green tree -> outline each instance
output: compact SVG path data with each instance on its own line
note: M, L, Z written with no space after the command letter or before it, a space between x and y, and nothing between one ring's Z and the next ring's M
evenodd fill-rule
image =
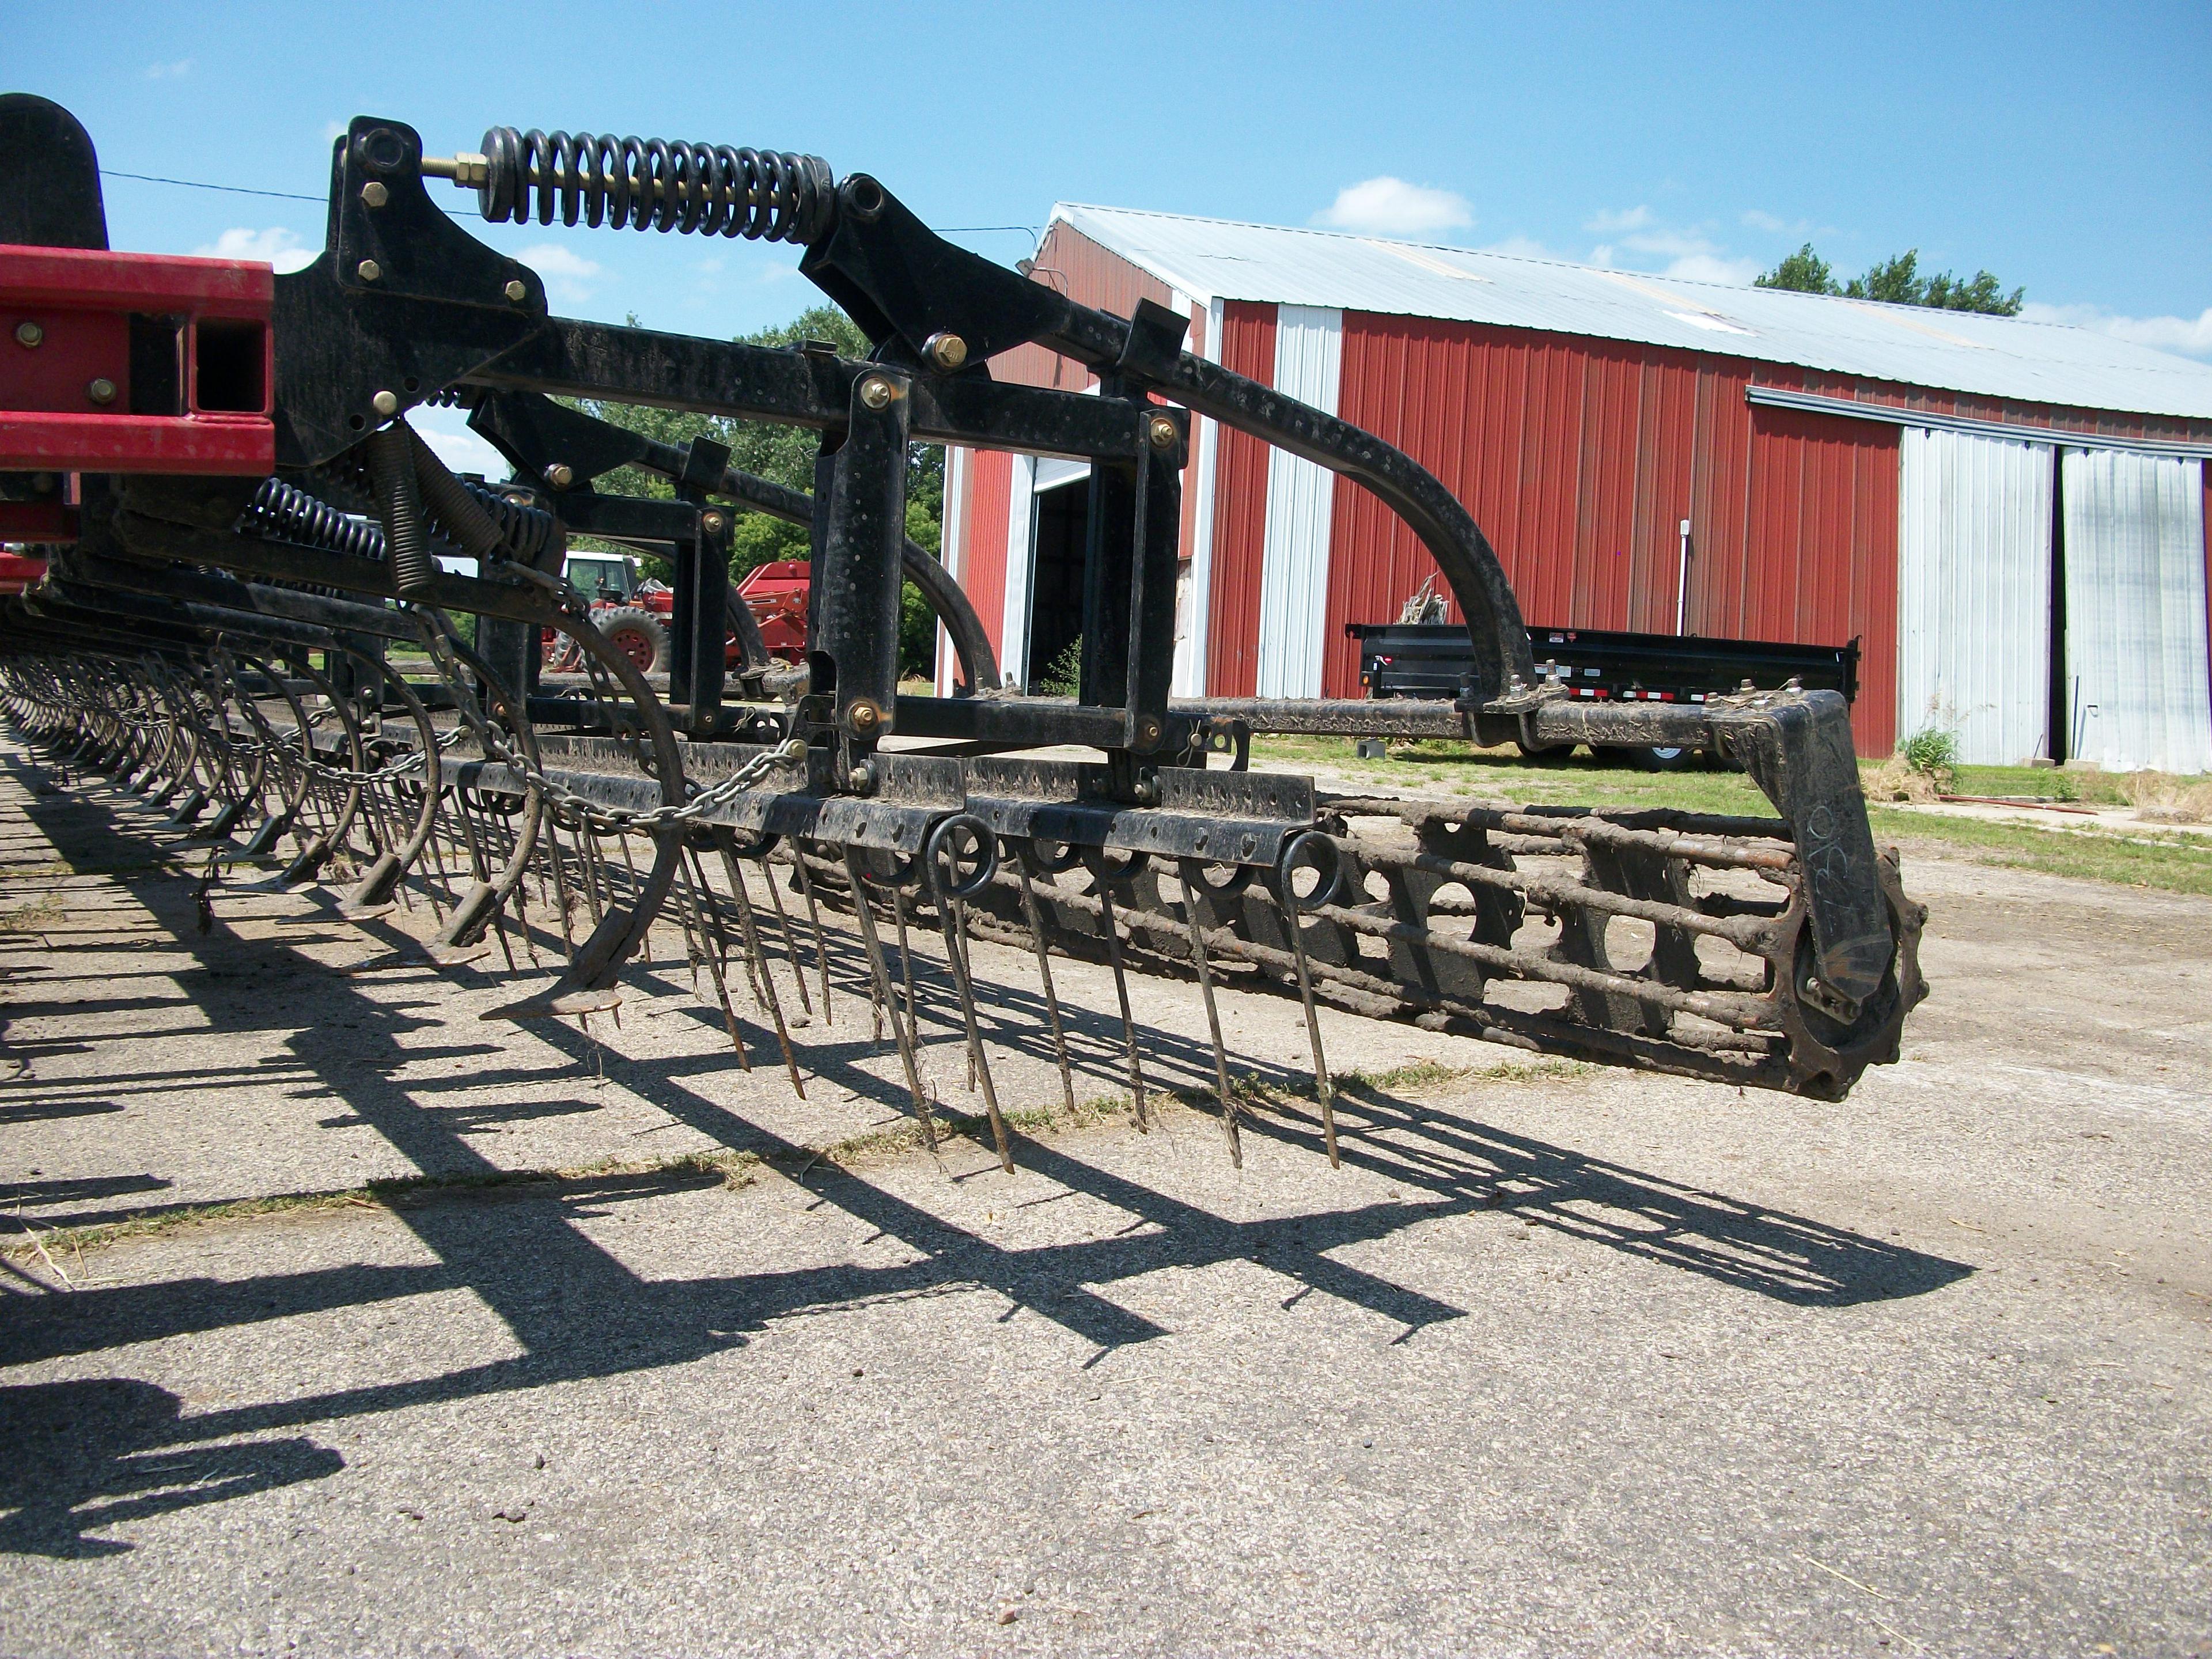
M702 434L730 447L732 465L803 493L812 493L817 435L807 428L589 399L580 406L599 418L678 446ZM945 453L941 446L915 444L908 455L907 535L933 556L940 556ZM807 560L810 551L807 530L765 515L741 511L733 525L730 567L732 580L739 580L759 565L778 560ZM840 308L826 303L810 307L791 321L738 337L741 343L787 348L811 341L826 342L842 357L865 357L871 347L860 331ZM900 671L902 676L927 676L933 672L936 641L931 611L918 589L907 583L902 598ZM674 490L666 479L637 468L625 468L601 477L599 488L612 493L671 499Z
M1809 242L1753 280L1755 286L1843 296L1893 303L2007 316L2018 315L2024 303L2024 287L2005 293L1994 274L1981 269L1970 279L1946 271L1923 276L1919 270L1917 247L1874 264L1863 274L1838 285L1828 263L1818 257Z
M1773 270L1755 277L1753 286L1832 295L1838 291L1829 263L1819 258L1808 240L1797 252L1783 258Z

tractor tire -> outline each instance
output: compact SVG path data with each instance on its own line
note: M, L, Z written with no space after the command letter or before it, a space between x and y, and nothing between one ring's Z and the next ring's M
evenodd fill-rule
M671 636L665 621L654 613L636 606L616 608L593 619L601 634L644 674L667 672L670 664Z

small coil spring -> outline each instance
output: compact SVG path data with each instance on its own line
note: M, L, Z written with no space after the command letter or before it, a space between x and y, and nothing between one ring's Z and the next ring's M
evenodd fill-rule
M382 526L372 519L356 518L282 478L264 478L237 523L239 532L378 562L386 556ZM532 566L561 529L551 514L464 478L461 485L495 524L513 558Z
M834 204L834 176L822 158L798 154L607 135L552 133L503 127L488 131L482 143L488 174L478 192L482 216L488 221L526 222L534 214L538 222L586 223L810 245L827 230Z
M350 517L339 508L276 477L265 477L241 515L237 527L241 532L288 541L350 556L380 562L386 556L382 528L373 521Z

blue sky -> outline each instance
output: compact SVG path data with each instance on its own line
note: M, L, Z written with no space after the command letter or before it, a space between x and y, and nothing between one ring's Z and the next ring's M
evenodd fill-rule
M109 168L305 194L315 202L223 194L111 178L107 210L118 247L281 256L319 246L329 139L353 113L391 115L418 126L434 154L473 148L490 124L681 137L817 152L842 172L872 171L937 225L1040 227L1057 198L1526 250L1642 270L1740 282L1809 237L1844 271L1913 245L1933 267L1990 268L2050 314L2212 356L2212 5L1516 7L1354 5L134 5L7 0L7 81L75 109ZM562 311L723 336L788 319L813 297L787 249L638 233L483 226L458 191L451 204L481 235L538 264ZM1009 263L1030 250L1025 232L984 230L958 239Z

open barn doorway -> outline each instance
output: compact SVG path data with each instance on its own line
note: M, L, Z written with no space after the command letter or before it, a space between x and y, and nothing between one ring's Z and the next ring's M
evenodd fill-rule
M1022 683L1033 692L1041 690L1060 657L1080 635L1083 618L1085 544L1089 487L1087 467L1046 485L1041 465L1039 485L1034 495L1033 557L1027 655Z

